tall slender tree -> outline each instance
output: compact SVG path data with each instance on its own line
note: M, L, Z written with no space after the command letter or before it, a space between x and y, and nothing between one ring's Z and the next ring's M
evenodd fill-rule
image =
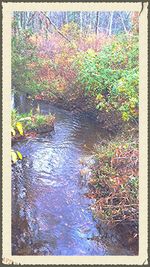
M114 12L111 12L110 14L110 18L109 31L109 35L113 34L112 33L112 29L113 19Z

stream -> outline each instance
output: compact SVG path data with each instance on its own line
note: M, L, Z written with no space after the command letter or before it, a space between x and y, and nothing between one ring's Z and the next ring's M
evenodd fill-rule
M91 119L84 115L76 114L63 110L48 103L39 102L40 112L44 114L54 113L56 118L54 128L51 133L29 140L19 142L14 145L14 149L18 149L24 157L31 161L25 171L26 175L18 182L14 179L12 185L12 232L12 251L13 255L100 255L130 255L129 251L118 244L114 245L107 242L103 238L101 241L96 239L100 234L96 226L96 222L93 217L90 207L93 201L84 195L88 190L87 181L90 175L90 170L88 166L93 163L92 153L95 145L99 143L103 140L109 141L110 136L103 130ZM27 112L34 106L29 102L23 105L24 109L19 112ZM81 176L82 169L86 174ZM21 194L19 200L17 194Z

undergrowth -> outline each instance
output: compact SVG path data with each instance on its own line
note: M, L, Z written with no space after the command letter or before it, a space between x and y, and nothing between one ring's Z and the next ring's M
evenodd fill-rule
M138 199L138 188L139 184L138 165L138 144L137 142L138 138L137 129L132 129L126 130L126 135L122 133L122 136L117 137L112 140L107 144L97 146L95 150L95 157L97 163L93 166L91 179L89 180L89 184L90 192L86 194L89 197L95 199L95 203L94 203L92 208L96 217L105 222L110 226L115 226L119 224L132 222L136 225L138 225L139 204ZM137 232L135 238L138 234Z

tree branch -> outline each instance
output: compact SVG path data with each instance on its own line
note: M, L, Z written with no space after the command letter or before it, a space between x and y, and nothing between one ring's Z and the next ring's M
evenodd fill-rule
M48 20L50 25L52 25L59 34L66 40L71 44L72 44L73 48L74 46L74 45L71 40L62 33L51 20L43 11L39 12L43 15L44 15L44 17ZM75 48L78 49L76 50L80 52L81 50L79 48ZM49 29L48 30L49 32Z
M128 32L125 25L122 15L121 15L119 11L119 15L121 19L124 30L127 35L128 33Z
M71 43L71 40L62 33L51 20L43 11L39 12L42 13L49 22L49 24L51 24L59 34L69 42Z
M30 18L29 18L27 23L26 26L29 26L30 21L31 21L36 14L38 12L33 12L33 13Z

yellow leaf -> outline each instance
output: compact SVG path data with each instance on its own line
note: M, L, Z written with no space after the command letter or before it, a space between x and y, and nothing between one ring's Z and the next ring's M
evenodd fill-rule
M14 128L12 126L11 131L11 132L14 137L16 133L15 132Z
M100 100L104 97L100 94L99 94L96 96L96 100Z
M16 151L18 158L22 160L22 158L23 158L21 153L18 151Z
M17 158L17 154L13 151L11 151L11 158L14 164L15 162L16 164Z
M17 121L16 126L21 136L22 134L23 136L23 128L21 123L19 121L18 123Z

